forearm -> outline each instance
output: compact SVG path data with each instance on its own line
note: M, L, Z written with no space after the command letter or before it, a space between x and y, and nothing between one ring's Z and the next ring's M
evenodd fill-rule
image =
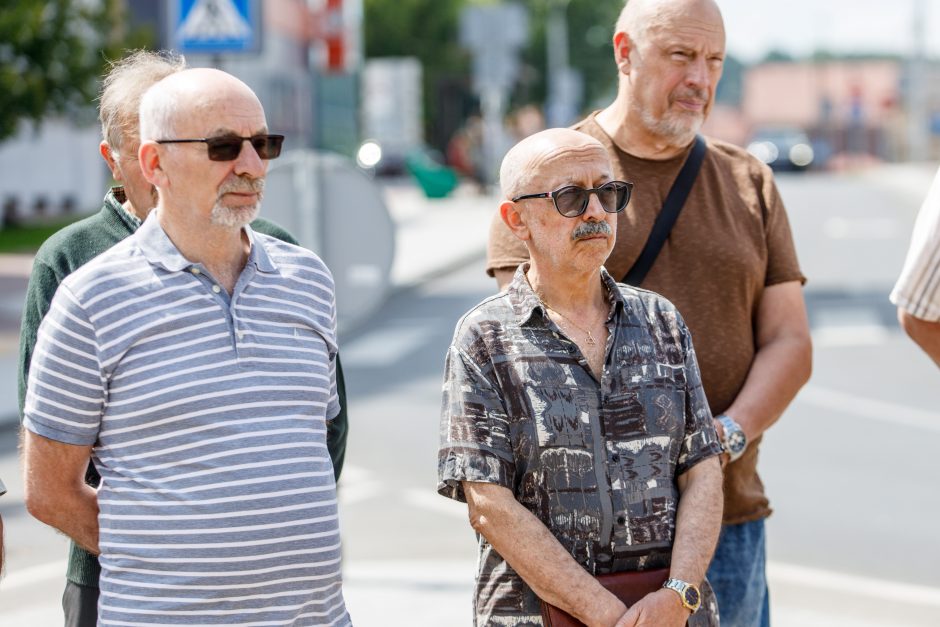
M679 478L680 497L678 507L670 573L671 577L699 585L703 579L716 546L721 527L723 502L722 485L722 471L717 457L713 457L699 463Z
M464 482L473 528L483 536L523 579L541 599L564 610L590 626L613 626L626 611L626 606L603 587L573 559L542 522L517 502L509 491L498 486Z
M902 327L912 340L920 346L935 363L940 367L940 322L924 320L911 315L901 308L898 312L899 321Z
M88 464L91 447L70 445L52 441L25 430L23 446L25 474L24 481L26 506L29 513L42 522L62 532L88 551L97 555L99 551L98 508L96 490L84 483L84 474Z
M776 422L808 380L811 373L812 350L809 338L796 335L780 338L758 349L744 385L735 399L725 412L740 424L750 442L761 435Z

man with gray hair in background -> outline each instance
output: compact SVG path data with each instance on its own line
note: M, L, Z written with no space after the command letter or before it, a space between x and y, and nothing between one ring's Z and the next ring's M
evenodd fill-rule
M713 105L725 55L725 32L721 13L714 0L629 0L618 19L613 39L614 60L619 73L616 100L572 127L599 140L611 157L615 177L637 182L636 196L618 220L617 243L604 265L614 278L662 294L678 307L694 338L705 391L724 450L724 524L708 576L717 596L723 626L756 627L769 625L769 599L765 571L765 519L772 511L757 470L758 448L765 432L776 422L811 375L811 340L801 285L805 279L799 266L787 215L770 169L736 145L696 136ZM504 286L530 255L496 215L491 232L487 269ZM669 227L659 217L678 215ZM673 202L681 190L687 195L684 202ZM685 168L698 161L699 170Z
M326 449L327 423L339 414L336 380L336 317L332 276L321 260L309 251L254 231L249 225L259 211L268 161L279 156L284 136L269 134L261 102L243 82L219 70L193 69L172 73L149 89L141 102L139 164L144 179L158 189L158 204L136 232L63 280L41 325L30 368L24 414L25 490L27 510L100 558L100 624L207 624L350 625L342 593L335 473ZM84 473L92 457L102 478L97 491L84 484Z
M139 144L138 113L142 96L156 82L186 67L184 59L175 53L139 50L112 64L104 80L98 105L103 137L99 149L117 185L108 192L100 211L61 230L48 239L36 254L27 290L21 326L18 376L20 410L22 415L29 369L39 326L60 283L78 268L132 234L146 217L157 201L156 189L143 176L137 156ZM70 549L66 588L62 600L66 627L90 627L97 624L98 581L100 570L97 557L73 542ZM337 375L341 412L329 425L328 445L337 480L343 464L347 431L347 414L341 365L337 359ZM277 225L263 219L258 219L251 223L252 229L293 244L297 243L291 235ZM101 478L93 464L89 464L86 475L88 486L97 487Z

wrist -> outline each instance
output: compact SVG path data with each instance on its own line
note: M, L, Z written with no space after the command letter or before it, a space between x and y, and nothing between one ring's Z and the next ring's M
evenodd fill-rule
M722 414L714 418L720 424L722 429L720 441L723 452L728 454L730 462L734 462L742 456L746 450L748 445L748 438L741 426L736 420L727 414Z

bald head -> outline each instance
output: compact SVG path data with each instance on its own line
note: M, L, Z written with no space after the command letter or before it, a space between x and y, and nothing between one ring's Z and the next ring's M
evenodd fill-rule
M654 31L669 30L682 19L694 16L711 25L718 24L723 31L723 20L717 3L713 0L628 0L625 5L618 19L615 32L626 32L635 43L643 42L647 32Z
M502 162L500 170L500 180L502 195L507 200L526 193L534 193L529 187L532 183L552 174L560 162L567 160L577 160L583 156L595 157L599 154L608 160L606 150L599 141L583 133L565 128L553 128L536 133L520 141L507 153ZM546 190L534 190L538 193Z
M140 133L142 141L176 136L180 121L204 115L233 104L263 110L257 96L245 83L228 73L211 68L193 68L174 73L153 85L145 94L141 101L140 116Z

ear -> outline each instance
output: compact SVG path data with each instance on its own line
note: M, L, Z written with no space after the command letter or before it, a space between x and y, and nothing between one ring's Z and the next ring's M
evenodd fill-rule
M511 201L507 200L500 204L499 211L503 221L514 235L521 240L526 241L531 237L529 229L517 204Z
M140 144L138 154L138 158L142 173L146 180L156 187L165 187L168 181L165 171L163 170L160 158L159 145L153 141L145 141Z
M616 32L613 38L613 44L615 60L619 71L624 74L629 74L631 66L630 57L630 53L634 47L633 42L627 34L627 32Z
M99 152L106 163L111 173L114 180L118 182L122 182L122 174L116 163L115 155L107 141L101 141L99 145Z

